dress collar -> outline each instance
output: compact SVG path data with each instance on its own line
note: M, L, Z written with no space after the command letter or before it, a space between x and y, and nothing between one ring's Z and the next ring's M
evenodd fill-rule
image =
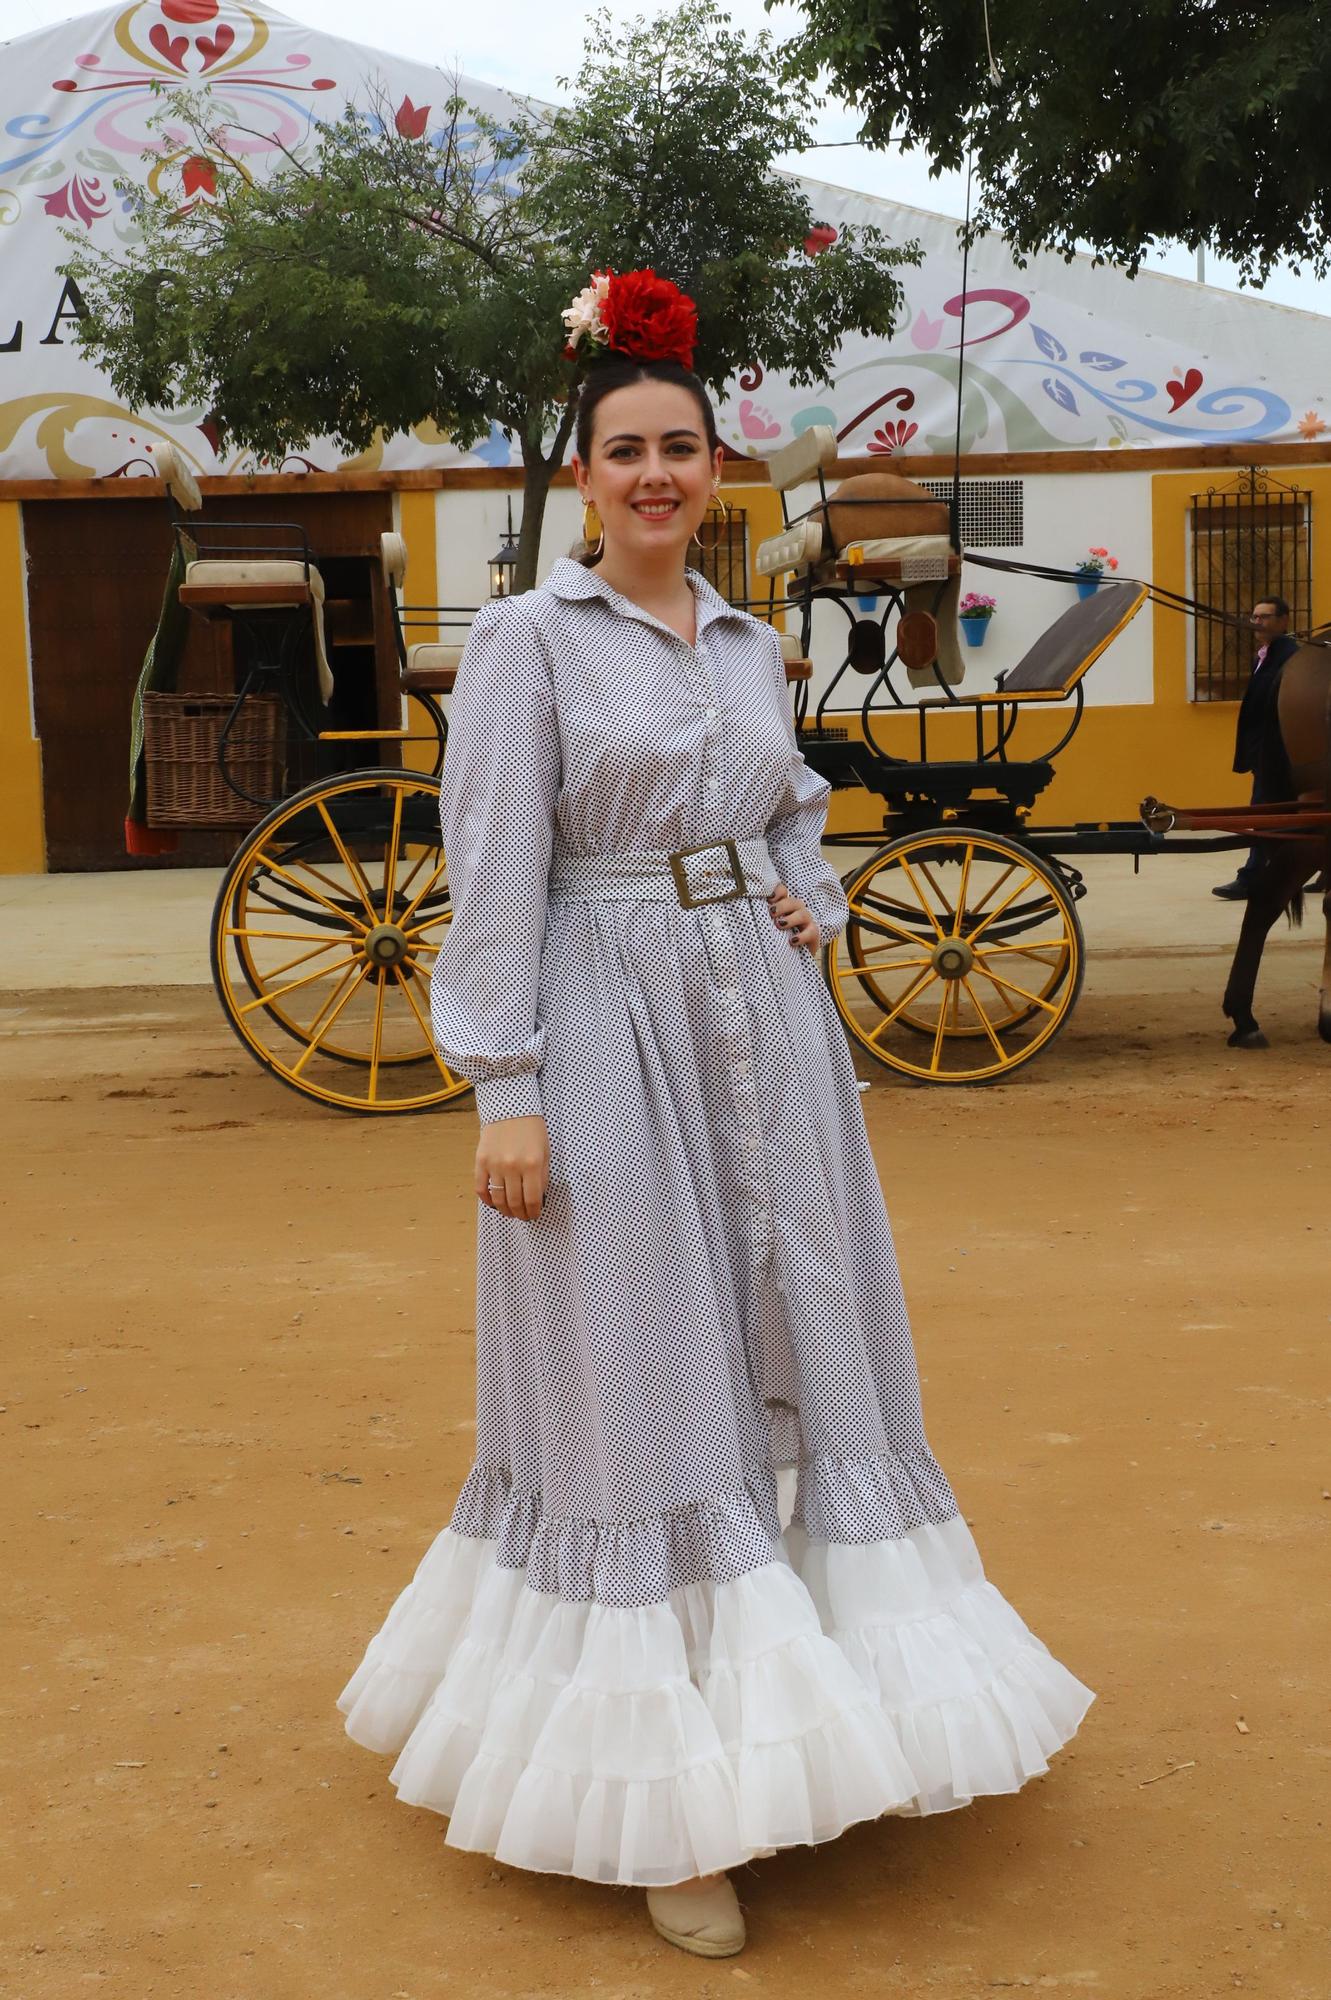
M571 558L561 557L554 562L544 586L563 601L573 601L599 598L621 614L659 627L661 621L616 590L593 568L589 568ZM733 606L697 572L686 569L685 574L695 597L698 635L714 621L724 618L742 621L749 615Z

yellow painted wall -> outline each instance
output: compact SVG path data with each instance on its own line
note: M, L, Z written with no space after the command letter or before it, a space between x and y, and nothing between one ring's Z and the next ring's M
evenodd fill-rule
M398 600L407 605L434 605L438 603L437 524L438 493L433 490L405 490L398 494L399 528L407 547L407 570ZM431 770L437 748L433 737L403 745L403 765L410 770ZM406 702L405 726L420 734L425 728L425 719L418 700ZM423 626L413 626L408 635L412 643L424 643L437 636Z
M754 487L723 485L720 495L727 505L742 509L746 516L748 571L748 595L755 600L767 597L769 580L759 575L755 567L756 551L763 541L781 532L783 524L780 496L769 484ZM784 618L779 614L775 621L779 629L784 628Z
M40 746L34 738L29 693L29 662L26 617L26 573L23 554L21 508L18 502L0 501L0 874L38 873L46 870Z
M1177 805L1202 806L1246 801L1250 780L1231 771L1238 702L1191 702L1187 696L1188 622L1180 613L1148 604L1137 616L1152 619L1154 700L1152 704L1088 707L1073 742L1056 758L1056 776L1031 813L1032 825L1133 818L1147 793ZM1152 481L1153 582L1186 595L1189 505L1206 476L1195 471L1156 474ZM1311 494L1313 623L1331 620L1331 467L1302 466L1277 473ZM1037 757L1061 735L1071 709L1041 704L1024 713L1008 750L1013 758ZM932 716L929 725L930 754L943 759L974 756L974 711ZM829 811L829 832L879 826L883 810L876 796L856 791L834 794ZM913 716L888 721L875 735L894 755L917 756L918 730Z

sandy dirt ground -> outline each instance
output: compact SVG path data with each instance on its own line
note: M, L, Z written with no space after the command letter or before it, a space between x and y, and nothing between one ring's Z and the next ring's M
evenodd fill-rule
M996 1583L1099 1697L1072 1748L1023 1793L922 1822L889 1818L737 1873L751 1938L742 1958L707 1965L650 1932L638 1893L522 1873L445 1847L441 1819L396 1803L383 1761L348 1741L333 1701L451 1505L473 1453L471 1108L398 1122L346 1117L306 1102L265 1078L233 1040L196 966L207 897L170 886L191 926L164 982L88 946L97 929L126 937L107 879L0 897L5 1150L7 1627L3 1673L10 1771L0 1991L19 2000L385 2000L873 1995L982 2000L1028 1989L1094 2000L1327 2000L1328 1612L1331 1053L1311 1034L1318 937L1276 938L1257 1009L1274 1045L1260 1056L1227 1053L1217 1003L1236 913L1205 895L1221 866L1192 860L1136 885L1122 863L1098 864L1086 910L1093 959L1076 1018L1053 1050L1003 1087L946 1094L874 1074L864 1104L895 1226L924 1380L927 1424Z

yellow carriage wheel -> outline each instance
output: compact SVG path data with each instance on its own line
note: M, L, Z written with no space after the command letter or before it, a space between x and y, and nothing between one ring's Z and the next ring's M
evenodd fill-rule
M373 770L319 781L280 804L245 837L221 884L213 913L211 948L214 982L231 1027L262 1067L297 1091L340 1109L378 1114L418 1111L460 1097L472 1087L437 1056L430 1030L429 977L451 914L439 825L437 780L408 772Z
M845 880L851 916L844 932L827 947L826 971L837 1009L850 1036L885 1065L924 1082L953 1085L986 1083L1008 1074L1048 1045L1068 1019L1080 991L1085 963L1084 941L1072 894L1056 865L1014 840L977 829L947 826L900 838L880 850Z
M863 992L884 1012L892 1011L900 995L875 982L872 970L874 951L885 917L916 934L920 949L933 949L938 936L921 902L912 893L908 902L892 903L888 894L878 893L874 914L880 930L867 931L854 913L848 921L842 953L846 962L861 966L860 980ZM1033 993L1030 999L1008 987L995 987L985 1010L989 1026L1009 1030L1035 1018L1043 1004L1049 1002L1067 977L1072 961L1069 953L1053 953L1046 972L1040 962L1031 962ZM894 1020L914 1034L934 1037L938 1023L928 1001L927 988L894 1012ZM949 912L952 907L946 878L947 864L921 861L916 864L938 912ZM985 1037L988 1031L975 1009L950 1008L944 1031L946 1036ZM858 900L863 909L872 890Z

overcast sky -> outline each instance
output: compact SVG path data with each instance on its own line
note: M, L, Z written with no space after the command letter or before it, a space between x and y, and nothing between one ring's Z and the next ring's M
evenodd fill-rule
M441 5L439 0L377 0L371 9L361 0L292 0L282 11L326 33L374 46L415 61L458 70L490 83L547 99L559 99L558 79L578 67L585 14L556 0L490 0L490 5ZM896 150L874 151L841 142L782 163L818 179L948 215L960 216L964 192L958 175L930 179L926 160ZM0 0L0 38L18 35L98 10L71 7L66 0ZM1261 297L1331 315L1331 284L1281 270L1273 274ZM730 0L727 10L736 24L752 30L768 24L781 37L792 33L801 19L797 8L785 4L767 15L760 0ZM854 114L829 107L820 120L818 138L831 143L854 139ZM1190 278L1196 273L1194 254L1179 248L1151 257L1150 266ZM621 21L660 10L654 0L607 0L610 13ZM1208 255L1205 273L1209 284L1234 286L1233 268Z

